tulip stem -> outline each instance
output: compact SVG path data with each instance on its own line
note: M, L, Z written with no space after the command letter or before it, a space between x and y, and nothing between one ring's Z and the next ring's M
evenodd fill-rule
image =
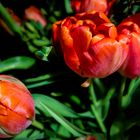
M99 106L97 104L97 100L94 89L93 85L92 81L89 87L89 92L92 103L91 106L91 110L95 117L97 122L98 123L101 130L105 135L107 132L107 131L102 118L101 117L100 112L97 110L99 110Z
M123 78L121 85L120 90L118 97L118 109L121 110L122 110L122 101L123 97L126 84L126 78Z
M105 135L107 131L102 119L101 119L100 115L97 110L95 106L93 105L91 105L91 108L93 112L98 123L100 128Z

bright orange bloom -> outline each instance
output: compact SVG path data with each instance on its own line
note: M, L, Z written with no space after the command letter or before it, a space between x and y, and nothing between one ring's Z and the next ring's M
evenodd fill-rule
M71 6L74 11L78 13L84 12L88 12L94 10L98 12L103 12L107 14L108 14L112 6L116 1L117 0L71 0Z
M134 78L138 76L140 76L140 21L139 23L140 14L135 15L137 16L133 16L126 19L121 23L118 27L119 36L118 37L119 41L124 43L128 46L129 50L128 55L125 61L119 70L121 74L125 76L130 78Z
M22 83L18 80L17 79L10 76L2 75L0 75L0 138L12 137L13 136L19 133L23 130L27 128L31 123L35 116L35 112L34 103L30 93L23 83Z
M25 18L29 20L33 20L40 23L43 27L46 26L47 22L46 20L41 13L41 12L38 8L34 6L32 6L28 7L25 11Z
M65 19L61 21L57 22L53 25L53 35L54 45L57 47L61 46L61 48L66 64L74 71L78 74L83 77L96 77L100 78L105 77L111 74L117 70L118 70L121 65L125 59L127 55L127 50L128 52L127 46L120 43L116 40L117 35L117 31L116 28L110 21L104 13L92 11L93 12L78 14L74 17L68 17Z

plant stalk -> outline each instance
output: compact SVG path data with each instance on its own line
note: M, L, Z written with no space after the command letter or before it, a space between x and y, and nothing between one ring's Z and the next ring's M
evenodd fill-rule
M91 108L92 111L95 116L97 123L98 123L101 130L105 135L107 132L107 130L104 124L103 120L100 115L100 112L98 111L97 100L94 89L92 81L89 87L89 92L92 103Z
M122 100L124 95L124 91L126 86L126 78L123 78L122 82L121 83L120 91L118 97L118 108L121 112L122 108Z

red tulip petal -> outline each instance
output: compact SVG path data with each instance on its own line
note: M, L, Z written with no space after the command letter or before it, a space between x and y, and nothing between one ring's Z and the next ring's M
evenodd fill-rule
M0 132L0 137L2 138L6 137L10 137L16 134L17 134L29 126L34 118L35 114L35 112L34 103L30 93L23 83L18 80L17 79L10 76L2 75L0 75L0 116L0 127L1 125Z
M0 124L2 124L1 127L4 131L10 134L17 134L21 131L28 127L31 123L31 120L27 120L27 118L13 111L8 108L7 109L7 115L0 115Z
M28 118L32 119L31 117L35 116L34 115L33 104L34 106L33 99L32 101L31 96L26 88L24 88L21 86L17 86L16 84L6 81L0 81L1 94L0 101L3 105L12 110L19 113L20 114L24 116L26 116L26 118ZM23 95L24 92L24 98L21 98Z
M100 0L100 2L96 0L85 0L81 1L80 13L81 12L87 12L95 10L96 11L101 12L105 12L107 8L107 1L105 0Z
M73 39L73 46L75 50L77 55L78 55L79 59L81 59L82 55L83 52L87 51L88 48L91 40L92 39L92 35L89 29L89 27L84 26L80 26L72 30L71 35Z
M77 70L79 66L79 58L77 56L75 49L73 47L73 40L71 36L70 37L70 33L68 29L65 27L65 26L61 28L61 45L63 50L64 56L66 62L69 66L71 68L75 70Z
M105 35L107 37L111 37L109 38L115 39L117 36L117 30L115 26L113 25L115 24L109 23L103 23L105 24L101 24L100 27L99 25L97 29L99 33L101 33Z
M129 38L130 40L128 41L130 41L128 45L129 45L129 51L128 56L126 60L122 66L120 70L121 73L126 76L132 78L134 78L140 75L140 56L139 58L140 54L140 34L132 33L131 34L131 38Z
M110 74L114 72L119 69L119 68L123 62L126 57L127 53L127 48L126 46L122 49L121 45L116 41L108 38L105 38L98 42L99 43L93 44L91 42L91 46L88 51L89 55L84 55L83 59L81 60L81 64L80 66L83 72L82 72L84 76L91 77L96 77L100 78L105 77ZM89 60L89 56L92 58L92 61L87 61Z

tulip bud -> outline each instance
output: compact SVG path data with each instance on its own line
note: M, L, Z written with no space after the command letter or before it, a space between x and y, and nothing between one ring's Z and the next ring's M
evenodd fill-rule
M101 1L93 0L78 0L74 1L76 0L71 0L71 5L73 10L79 13L80 11L80 13L83 12L88 12L94 10L100 12L105 12L107 8L107 1L105 0L99 0Z
M118 30L119 35L118 36L118 40L123 43L127 45L129 49L127 58L126 59L123 64L119 70L120 73L125 76L130 78L134 78L138 76L140 76L140 21L139 23L140 14L135 15L137 16L133 15L132 17L126 18L123 22L119 24L117 28Z
M30 93L23 83L21 82L17 79L13 77L5 75L0 75L0 138L6 138L11 137L19 133L25 129L31 124L33 119L34 119L35 115L34 101L33 100Z
M71 6L74 11L78 13L85 12L89 12L94 10L98 12L105 12L103 13L108 14L112 6L115 2L117 0L99 0L101 1L95 0L71 0Z
M53 28L53 39L55 47L61 47L62 53L64 57L64 59L66 63L72 70L78 74L83 77L91 77L102 78L107 76L111 74L120 68L121 65L124 61L127 55L128 49L126 45L121 43L116 40L117 35L117 31L116 28L110 21L104 13L92 11L92 12L78 14L74 17L68 17L65 19L61 21L54 23Z
M38 22L44 27L45 27L47 23L46 20L41 13L41 12L38 8L34 6L32 6L28 7L25 11L25 19L30 20L34 20L32 21Z

